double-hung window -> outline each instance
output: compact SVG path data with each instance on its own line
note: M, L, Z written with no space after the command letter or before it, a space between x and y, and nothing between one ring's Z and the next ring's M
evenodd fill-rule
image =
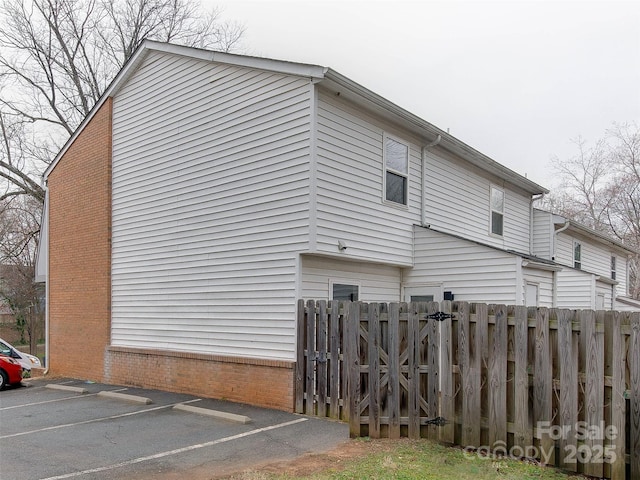
M490 190L490 199L491 221L490 230L491 234L503 236L505 199L504 191L496 187L492 186Z
M384 177L385 200L391 202L401 205L408 205L409 163L409 146L391 137L384 136L384 149L385 179Z
M611 257L611 278L612 280L616 280L616 257L617 256L613 255Z
M577 241L574 241L574 268L579 269L581 269L582 262L581 261L581 243Z

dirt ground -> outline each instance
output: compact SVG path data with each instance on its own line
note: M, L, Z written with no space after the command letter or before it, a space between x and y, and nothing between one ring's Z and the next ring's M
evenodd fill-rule
M307 454L292 460L272 462L243 469L239 469L235 472L211 476L206 480L263 480L267 474L286 474L292 476L306 476L331 469L339 470L342 463L370 453L378 453L392 450L400 440L378 440L372 441L350 440L332 450L326 452L314 454Z

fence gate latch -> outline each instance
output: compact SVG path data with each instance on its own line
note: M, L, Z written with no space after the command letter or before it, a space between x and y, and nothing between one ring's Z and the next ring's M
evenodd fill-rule
M319 363L327 363L328 358L327 356L327 352L315 352L313 356L313 360L317 361Z
M435 417L437 418L427 420L426 424L429 425L434 425L440 427L447 425L448 421L443 417Z
M454 315L453 314L449 314L439 311L438 312L431 314L427 315L426 318L430 319L434 319L440 322L441 322L447 319L453 319Z

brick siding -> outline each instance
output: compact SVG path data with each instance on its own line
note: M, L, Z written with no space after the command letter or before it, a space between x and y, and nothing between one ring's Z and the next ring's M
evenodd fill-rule
M104 352L110 341L110 280L111 162L112 100L107 99L65 153L48 177L49 199L49 273L50 371L55 374L103 381Z
M294 363L285 361L227 357L223 356L142 349L112 346L107 349L105 372L106 381L115 384L158 389L168 391L213 397L288 411L292 411L294 406Z

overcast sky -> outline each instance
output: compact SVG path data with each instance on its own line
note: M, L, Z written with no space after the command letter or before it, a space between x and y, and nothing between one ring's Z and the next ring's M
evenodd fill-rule
M547 187L554 186L549 164L552 155L565 158L577 153L571 140L581 136L591 144L603 136L613 122L640 122L640 1L501 1L417 1L413 2L365 1L230 1L203 0L223 8L225 19L238 21L246 26L244 53L329 67L446 131L495 160Z

